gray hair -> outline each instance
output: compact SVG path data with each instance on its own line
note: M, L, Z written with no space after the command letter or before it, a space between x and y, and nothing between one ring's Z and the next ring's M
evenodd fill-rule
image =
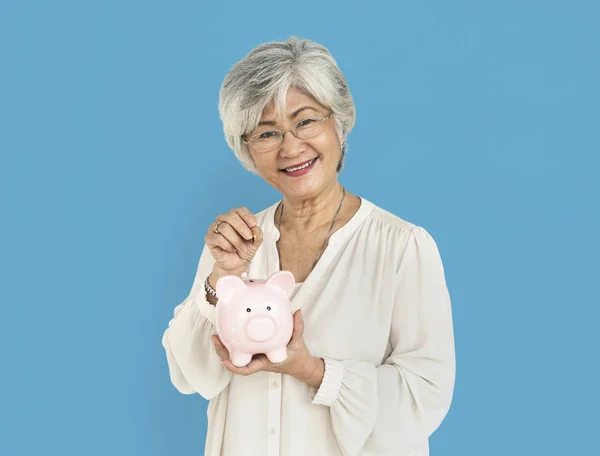
M252 173L257 174L253 159L242 139L243 135L255 129L259 122L265 108L273 101L277 115L285 115L287 91L293 87L299 89L333 112L336 132L342 145L340 159L336 170L338 174L342 171L347 148L345 139L355 124L355 106L345 78L331 54L324 46L310 40L291 37L286 41L261 44L250 51L247 56L234 65L223 81L219 96L219 113L222 121L226 141L244 167Z

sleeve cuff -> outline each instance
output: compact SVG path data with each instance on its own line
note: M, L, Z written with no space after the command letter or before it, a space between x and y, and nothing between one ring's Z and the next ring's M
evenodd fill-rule
M204 290L200 290L194 298L194 304L198 309L202 315L206 318L215 326L215 306L209 303L206 298Z
M341 388L344 368L342 362L337 360L327 358L323 358L325 365L325 373L323 379L319 388L314 396L311 400L311 404L330 406L335 402L339 394Z

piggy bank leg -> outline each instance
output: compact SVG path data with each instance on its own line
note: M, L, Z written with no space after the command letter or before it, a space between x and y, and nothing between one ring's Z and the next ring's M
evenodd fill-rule
M283 348L266 353L267 358L273 363L279 363L285 361L287 358L287 351L285 347Z
M237 367L243 367L247 365L251 360L252 359L252 355L250 354L238 352L231 352L230 357L230 359L233 365Z

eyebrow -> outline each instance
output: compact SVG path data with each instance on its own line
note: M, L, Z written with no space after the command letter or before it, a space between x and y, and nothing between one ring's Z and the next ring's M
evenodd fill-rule
M297 116L301 111L308 109L318 112L314 107L310 106L303 106L298 109L292 113L290 117L293 118ZM276 125L276 121L274 120L271 120L267 121L260 121L258 125L258 126L267 125Z

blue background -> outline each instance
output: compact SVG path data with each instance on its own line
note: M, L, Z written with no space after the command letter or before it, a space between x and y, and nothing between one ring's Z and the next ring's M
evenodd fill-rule
M492 1L333 2L67 1L27 2L5 1L0 8L1 87L2 300L0 342L3 364L0 389L0 455L154 455L203 454L207 404L199 395L183 396L171 385L161 338L175 306L188 295L208 225L218 213L243 204L257 213L281 196L264 182L243 169L225 143L217 109L219 86L230 67L257 44L296 35L327 45L346 76L357 105L357 119L341 181L349 190L430 231L439 245L453 302L457 356L456 390L450 413L431 439L431 455L584 455L597 446L598 400L599 211L598 154L600 57L597 1Z

